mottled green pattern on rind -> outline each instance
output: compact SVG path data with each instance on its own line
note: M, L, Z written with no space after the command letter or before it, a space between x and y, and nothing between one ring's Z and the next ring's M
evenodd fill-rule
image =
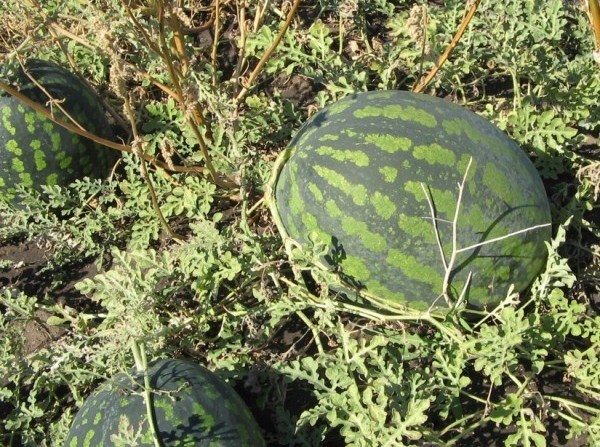
M471 245L529 227L550 222L549 206L542 182L529 159L515 143L493 125L467 109L434 97L397 91L361 93L348 97L319 112L306 123L289 144L297 148L280 173L275 193L277 208L288 235L306 244L309 232L318 229L321 235L330 235L331 252L326 261L339 263L345 280L385 299L423 307L423 302L431 302L438 297L444 272L432 226L429 207L421 184L426 185L433 198L439 218L451 220L455 211L458 183L463 177L469 158L473 157L461 206L458 237L459 247ZM496 303L505 296L510 283L514 283L518 291L526 288L544 265L546 253L544 242L550 238L550 228L546 227L516 236L458 255L451 285L456 291L461 289L470 271L473 275L468 298L472 304L479 306ZM440 221L438 225L445 252L448 257L451 249L451 225ZM360 152L368 164L349 161L351 151ZM326 144L327 150L317 150ZM341 153L332 155L335 148Z
M245 404L233 389L212 372L198 365L183 360L160 360L149 367L152 388L159 391L153 399L157 425L164 447L187 445L198 447L265 447L259 428ZM131 371L130 375L120 374L106 383L86 400L76 416L65 442L65 447L101 447L115 446L110 437L117 434L121 417L125 416L134 432L141 428L142 437L136 445L149 447L154 445L146 418L146 406L141 394L143 377ZM130 379L134 374L135 384Z
M52 184L65 185L85 176L100 177L106 176L115 158L115 151L98 145L87 139L71 133L13 98L9 96L0 96L0 180L0 199L10 199L11 191L18 185L37 188L43 184ZM111 138L112 134L99 100L80 79L66 70L50 62L32 60L27 63L28 70L48 92L56 98L65 100L61 105L86 129L102 137ZM47 103L47 97L33 85L22 73L16 81L24 95L41 104ZM55 106L53 110L56 117L68 121Z

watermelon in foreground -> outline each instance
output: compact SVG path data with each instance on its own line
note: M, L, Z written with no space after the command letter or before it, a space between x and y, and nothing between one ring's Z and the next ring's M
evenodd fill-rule
M102 177L107 175L115 158L114 150L103 147L56 124L42 114L23 104L11 95L0 96L0 199L11 200L17 185L38 189L43 185L66 185L85 176ZM49 61L31 59L25 65L26 72L19 70L14 81L21 93L43 106L49 101L48 95L33 82L27 73L54 99L58 101L71 117L85 129L94 134L109 139L112 134L99 99L91 89L79 78L65 69ZM60 110L57 105L53 105L52 110L56 118L71 122Z
M511 283L518 292L527 287L544 266L546 254L545 242L551 237L549 204L541 180L532 163L517 144L493 125L467 109L431 96L398 91L357 93L326 107L306 122L281 156L272 175L274 210L281 232L306 246L314 236L329 247L325 261L338 272L344 283L384 302L425 309L435 302L440 306L445 274L453 249L453 225L460 184L466 174L456 227L456 258L450 270L448 294L455 299L465 289L469 304L480 307L496 303L505 296ZM436 218L439 237L444 253L443 261L432 217Z
M249 410L233 389L212 372L198 365L183 360L160 360L149 367L150 382L153 393L154 412L158 430L163 446L216 447L260 447L265 445L258 427ZM128 375L120 374L113 378L86 400L76 416L65 443L65 447L92 447L121 445L118 440L128 439L135 438L134 445L143 446L154 446L153 435L146 418L146 408L143 396L143 375L133 371Z

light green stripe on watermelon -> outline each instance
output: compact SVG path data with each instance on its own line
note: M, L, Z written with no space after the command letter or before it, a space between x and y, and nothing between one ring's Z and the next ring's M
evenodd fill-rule
M385 250L387 246L387 242L384 237L370 230L365 222L359 221L349 216L344 216L342 212L333 200L328 200L325 205L326 210L330 217L337 219L340 219L343 231L348 235L358 237L364 247L376 252L381 252Z
M431 308L431 304L425 301L421 300L415 300L413 301L409 301L407 304L410 308L422 311L427 311Z
M46 184L50 186L53 186L57 184L58 180L58 174L56 173L52 173L46 177Z
M433 197L434 204L437 211L449 219L453 219L455 210L456 200L455 194L451 191L445 190L441 190L433 188L429 188ZM404 190L412 194L418 202L427 202L427 199L419 182L412 181L408 180L404 186Z
M329 216L333 218L338 218L343 217L343 213L342 212L337 205L333 200L327 200L326 205L325 203L325 208Z
M31 112L26 112L24 115L24 119L27 125L27 128L30 133L34 133L35 131L35 127L36 117L35 113Z
M78 441L77 436L75 436L70 440L69 447L77 447L78 445Z
M24 165L22 160L18 158L13 158L12 161L12 167L15 172L19 173L23 173L25 170Z
M210 383L206 382L205 382L203 386L204 386L204 392L206 396L210 399L214 401L218 400L221 396L221 395L214 385Z
M459 118L455 118L450 120L443 120L442 124L444 128L449 135L459 135L464 133L469 139L475 143L479 144L484 143L489 144L490 140L495 137L491 135L487 135L481 132L476 129L466 120Z
M19 176L21 180L22 185L26 187L30 187L33 186L33 180L30 173L24 172L22 173L20 173Z
M411 106L406 107L396 104L386 105L382 107L368 106L354 111L353 115L359 119L371 117L382 117L390 119L399 119L420 124L426 127L432 128L437 126L437 121L435 116L422 109Z
M290 163L289 173L290 179L290 199L289 203L291 212L296 215L301 215L304 210L304 203L300 194L299 188L298 184L296 180L296 176L298 165L294 163Z
M473 231L478 232L484 232L488 230L490 224L487 219L481 207L474 204L469 207L468 211L467 209L463 210L460 217L460 222L465 224L469 226ZM503 227L498 223L494 229L500 229Z
M37 118L39 122L40 120L43 124L42 125L43 130L50 136L53 132L54 128L54 124L47 119L47 117L42 114L38 113Z
M488 230L490 225L481 207L475 204L471 204L466 210L464 204L461 208L459 218L459 225L466 225L472 230L478 232L483 232ZM455 208L457 197L450 191L441 190L433 188L429 188L433 197L434 204L439 218L441 213L446 219L450 220L454 219ZM426 202L425 196L419 183L410 181L405 184L405 190L413 194L416 200L420 202ZM494 228L494 234L498 231L504 231L504 227L498 223Z
M332 116L342 112L347 109L352 105L352 102L347 100L348 101L340 101L333 104L329 106L328 111L330 116Z
M389 219L396 211L396 206L390 198L383 194L378 191L375 191L370 200L374 207L377 214L381 217L385 219Z
M330 185L335 188L340 190L351 197L352 201L357 205L361 206L366 204L368 191L362 184L355 184L347 180L344 176L333 170L326 167L317 165L318 166L312 166L313 170Z
M507 177L497 168L492 163L486 163L483 176L483 184L487 187L502 200L509 204L513 204L515 197L518 193L513 192L511 183Z
M451 135L459 135L463 133L473 142L492 149L505 152L505 144L496 137L494 135L482 133L466 120L459 118L455 118L450 120L443 120L442 124L447 133Z
M375 91L370 93L370 97L374 99L388 99L393 98L393 97L395 93L394 91L388 91L382 90L384 91Z
M400 214L398 218L398 226L404 233L419 239L423 239L425 242L432 243L436 242L434 230L430 220L423 218L424 217L411 216Z
M442 125L445 131L450 135L459 135L464 132L466 135L471 127L469 123L465 120L460 118L455 118L448 120L443 120Z
M380 167L379 171L383 177L386 182L391 183L396 179L398 172L399 171L395 168L390 166L385 166L381 168Z
M36 170L40 171L44 170L47 166L45 153L41 149L41 144L40 140L33 140L30 142L30 146L33 150L34 161L36 166Z
M369 280L365 284L369 292L378 297L383 299L392 301L393 302L402 303L406 301L406 298L404 294L400 292L395 292L389 289L382 284L376 280Z
M302 221L306 229L310 233L315 233L321 242L325 244L329 243L331 240L331 236L321 230L317 220L315 216L305 211L302 215Z
M363 282L366 281L370 278L371 274L367 266L363 260L357 257L353 256L348 256L342 260L341 264L344 274L348 275L356 280Z
M494 278L499 279L504 282L504 281L508 281L510 277L511 271L509 267L505 265L503 265L498 267L495 271Z
M5 146L8 151L15 155L19 157L23 154L23 152L19 145L17 141L13 139L12 139L7 142Z
M409 150L412 145L412 141L408 138L395 136L386 134L369 134L365 135L365 142L372 144L381 149L389 153L394 153L400 151L405 151Z
M468 154L462 154L456 166L460 175L461 179L463 178L470 160L471 162L467 175L466 182L467 188L473 193L477 188L477 184L471 180L473 180L477 171L478 164L476 159Z
M177 422L174 411L174 407L172 403L169 399L161 396L154 399L154 404L156 408L163 410L164 414L165 420L171 423L175 423Z
M312 182L308 184L308 188L311 193L312 193L314 197L317 202L322 202L324 198L323 199L323 194L322 192L317 185Z
M95 434L96 433L92 430L91 430L87 432L85 437L83 441L83 447L91 447L91 442Z
M330 134L326 134L319 138L319 141L323 142L328 141L336 141L339 139L339 135Z
M424 160L431 165L438 164L452 167L456 162L456 157L453 151L436 143L431 143L433 144L416 146L413 150L413 156L417 159Z
M13 136L16 134L16 129L10 120L12 112L11 113L11 108L7 106L6 106L2 108L2 120L4 127L9 134Z
M341 161L347 161L352 163L359 167L364 167L368 166L370 161L368 156L365 152L358 150L349 150L337 149L327 146L321 146L316 149L317 153L324 156L328 156L336 160Z
M435 289L441 289L443 283L443 279L439 272L430 266L421 264L417 259L397 249L390 249L386 260L387 264L398 269L403 272L405 276L411 279L431 285Z
M72 157L68 156L65 156L60 160L59 165L61 169L65 169L71 166L72 162Z
M55 152L59 151L61 147L61 137L60 133L56 132L51 132L50 135L51 140L52 144L52 150Z
M315 128L308 130L300 139L297 144L297 145L301 147L305 145L304 144L316 130L316 128Z
M193 411L194 415L198 416L200 421L201 426L204 431L212 431L215 427L215 421L214 416L207 412L205 408L198 402L193 402Z
M0 178L0 188L4 187L6 185L5 182L1 176Z

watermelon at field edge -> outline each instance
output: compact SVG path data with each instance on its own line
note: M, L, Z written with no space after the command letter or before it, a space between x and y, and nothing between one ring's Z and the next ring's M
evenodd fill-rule
M466 289L468 302L477 308L494 304L506 296L511 283L517 292L525 289L545 265L546 253L545 243L551 236L549 203L541 180L531 161L517 144L492 124L465 108L432 96L399 91L383 91L354 94L328 106L309 119L292 140L282 158L283 166L273 172L275 214L285 235L306 246L313 236L329 247L325 262L337 271L344 283L386 302L425 310L434 302L440 306L446 305L441 296L445 270L436 237L429 203L432 202L446 262L452 253L452 227L458 196L458 185L467 174L457 222L457 249L464 248L533 227L528 231L458 253L450 277L450 293L455 299L464 288L469 274L471 279Z
M9 95L3 94L0 99L0 199L11 200L17 185L38 189L43 185L56 185L65 186L75 180L86 176L100 178L107 175L116 158L116 152L69 131ZM108 139L112 138L112 133L99 98L80 78L53 62L31 59L26 62L25 69L52 97L60 102L61 107L85 129L94 134ZM13 82L26 97L42 105L47 105L49 98L20 67ZM70 122L54 104L52 110L56 118Z
M158 432L163 446L226 447L260 447L265 445L258 426L244 403L234 390L215 374L203 367L184 360L167 359L156 362L148 368L153 399L154 413ZM154 446L154 438L146 417L146 406L143 394L143 374L131 370L128 374L119 374L106 383L86 400L76 416L65 442L65 447L106 447L119 445L118 438L134 437L136 446Z

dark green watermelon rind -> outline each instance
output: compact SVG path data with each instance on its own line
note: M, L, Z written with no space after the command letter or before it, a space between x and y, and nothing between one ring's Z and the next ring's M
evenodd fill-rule
M100 146L88 139L72 133L52 121L45 116L10 96L0 96L0 147L3 151L0 155L0 200L12 201L16 186L21 185L27 188L37 187L41 184L52 185L65 185L84 176L95 178L106 176L115 158L114 151ZM58 66L42 61L28 61L29 72L55 98L65 98L63 106L71 116L87 130L105 138L112 138L112 133L98 100L85 84L74 75ZM22 86L21 92L30 99L44 105L48 98L22 73L19 79ZM67 120L55 107L55 118Z
M157 427L164 446L225 447L260 447L265 445L259 428L245 404L233 390L215 374L200 366L186 361L176 360L162 360L149 367ZM65 447L85 447L112 446L111 437L119 434L120 426L124 421L133 433L140 433L139 446L154 447L153 434L147 422L145 401L142 395L143 379L141 375L130 376L121 373L104 385L87 399L77 414L65 442Z
M381 105L377 108L362 104L366 93L342 100L316 114L296 135L289 145L302 147L282 167L275 189L277 209L287 233L305 244L310 231L320 235L325 242L335 246L332 234L339 233L347 246L340 265L355 286L366 288L386 301L408 304L421 309L441 294L444 273L430 220L422 219L431 215L419 182L424 181L429 186L440 218L452 220L458 184L462 177L470 156L474 157L461 206L459 240L461 248L523 229L517 224L524 221L527 227L550 222L549 207L543 186L533 165L519 147L491 124L463 108L432 97L395 92L372 93ZM458 256L452 282L454 290L460 291L470 270L475 272L468 300L479 307L503 299L512 281L518 291L524 289L543 267L546 250L544 242L550 238L549 227L521 234ZM449 252L451 238L444 226L439 224L447 257ZM373 136L367 130L382 127L390 130ZM477 154L471 151L480 144L492 149ZM506 189L507 184L521 186L521 191ZM463 152L448 154L457 147L466 148ZM370 228L363 224L367 221L378 223ZM498 217L497 223L486 218L490 215ZM389 183L389 187L382 191L380 185ZM397 140L389 142L389 135L396 136ZM514 176L521 181L506 182ZM494 289L486 287L492 282Z
M275 191L283 166L295 152L297 148L288 146L278 156L272 167L270 178L265 188L265 200L277 229L284 243L287 255L291 258L291 251L293 246L302 247L301 242L293 238L289 235L278 210L275 198ZM360 301L365 300L381 308L391 311L410 312L414 310L403 304L383 299L377 295L370 292L364 288L356 287L348 283L344 283L340 276L339 281L334 284L328 284L328 288L342 293L347 296ZM331 271L332 267L325 262L314 260L315 267L324 270ZM418 308L418 317L425 308Z

